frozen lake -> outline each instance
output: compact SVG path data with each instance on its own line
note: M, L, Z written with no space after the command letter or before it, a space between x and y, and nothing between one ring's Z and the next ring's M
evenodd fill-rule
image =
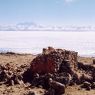
M42 48L50 46L52 46L56 48L63 48L76 51L79 52L80 55L95 56L95 32L59 32L43 31L0 31L0 51L2 52L11 51L21 53L32 53L34 54L41 53L42 49Z

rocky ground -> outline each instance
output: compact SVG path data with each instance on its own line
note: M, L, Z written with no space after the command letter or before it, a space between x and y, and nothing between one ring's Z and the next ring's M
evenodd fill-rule
M26 54L0 54L0 74L3 70L3 73L7 73L6 74L2 74L5 76L0 76L0 95L35 95L32 93L36 93L36 95L43 95L44 91L44 89L31 86L31 84L29 83L24 83L22 82L21 84L21 81L15 84L10 81L10 77L9 79L7 74L9 73L12 74L13 71L15 74L16 71L16 74L14 76L16 75L17 76L18 76L17 73L17 69L20 73L22 73L26 70L25 69L27 69L30 64L30 63L35 57L34 55ZM22 68L26 68L24 69L22 70ZM2 66L2 71L1 69ZM10 75L12 76L13 76L13 75ZM17 82L17 79L16 80ZM4 81L1 81L2 80Z
M42 83L41 81L41 85L35 84L33 84L33 82L36 83L35 81L38 81L34 79L31 83L29 79L29 75L27 78L27 69L30 68L30 64L31 62L36 56L29 54L19 54L11 53L7 53L5 54L0 54L0 95L48 95L50 94L45 94L45 93L50 90L44 87L49 85L47 84L42 84ZM65 87L65 94L63 95L95 95L94 82L93 82L89 84L86 80L86 83L84 81L83 83L78 85L76 84L71 84ZM93 60L95 58L82 57L78 57L78 61L81 63L86 63L86 65L89 64L92 66ZM76 73L80 74L84 72L88 72L85 70L83 70L82 68ZM48 75L44 76L41 76L40 78L42 77L42 79L46 78ZM54 82L50 81L52 86ZM88 88L87 88L81 86L85 86L86 84L86 87L88 86ZM94 89L89 89L89 87L91 87ZM38 75L35 76L38 77ZM51 74L50 76L52 76ZM31 76L30 77L31 79ZM62 86L63 88L63 85Z

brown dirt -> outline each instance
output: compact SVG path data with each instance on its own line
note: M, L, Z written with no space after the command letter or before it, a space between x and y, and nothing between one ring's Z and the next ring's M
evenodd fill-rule
M88 91L84 89L82 89L78 86L74 85L76 86L70 86L66 88L66 92L65 95L95 95L95 90L92 90Z
M78 61L81 62L85 63L86 64L92 64L93 62L94 57L84 57L78 56Z

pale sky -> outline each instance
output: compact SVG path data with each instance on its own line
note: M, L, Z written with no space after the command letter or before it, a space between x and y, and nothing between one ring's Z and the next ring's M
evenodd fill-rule
M95 0L0 0L0 25L4 24L8 25L9 24L14 24L24 22L33 22L44 25L94 25L95 23Z

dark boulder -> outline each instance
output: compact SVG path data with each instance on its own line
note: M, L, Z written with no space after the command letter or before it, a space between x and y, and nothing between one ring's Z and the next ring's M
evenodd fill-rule
M54 93L51 95L61 95L65 93L65 85L59 82L55 81L50 78L49 80L50 88L50 90Z
M86 90L90 90L91 88L91 83L90 83L86 81L81 85L81 88L85 88Z

